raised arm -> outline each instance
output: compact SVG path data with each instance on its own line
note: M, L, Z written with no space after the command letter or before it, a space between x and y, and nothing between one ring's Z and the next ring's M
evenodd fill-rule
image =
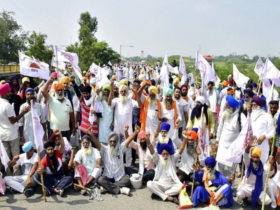
M50 77L41 89L41 92L44 97L46 101L48 101L50 96L48 92L48 88L50 84L51 86L52 82L53 84L54 78Z
M178 150L179 154L181 155L183 151L185 148L185 147L187 140L187 131L183 131L183 135L182 133L183 137L183 140L181 145L179 149Z
M81 100L81 98L82 96L80 91L76 83L75 82L75 76L73 75L70 76L70 81L72 82L74 90L79 100Z
M130 143L137 135L140 131L140 127L136 124L135 126L135 130L134 133L129 136L125 141L126 142L124 142L126 147L128 147Z
M65 145L63 137L61 131L58 129L56 129L52 132L55 133L56 136L59 136L59 143L60 145L58 149L59 149L60 154L63 154Z
M108 99L108 106L111 106L112 102L113 94L114 86L114 82L111 82L110 87L111 85L111 89Z
M88 133L92 139L94 144L99 151L101 151L101 144L95 136L94 137L93 128L91 127L88 128Z

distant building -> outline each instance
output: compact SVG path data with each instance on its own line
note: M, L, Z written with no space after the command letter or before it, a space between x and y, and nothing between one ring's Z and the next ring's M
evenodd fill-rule
M211 66L212 64L213 59L214 61L214 57L210 55L204 55L203 57L208 61Z

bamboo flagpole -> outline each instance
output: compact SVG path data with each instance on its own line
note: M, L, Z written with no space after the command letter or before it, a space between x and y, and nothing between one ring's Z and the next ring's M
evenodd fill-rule
M262 204L262 210L264 210L265 206L265 200L267 189L268 182L270 175L271 168L272 164L270 163L269 162L269 166L266 179L265 184L264 190L264 194ZM273 141L271 147L271 152L270 156L273 156L275 143L276 139L276 132L277 126L275 122L275 127Z
M45 186L44 188L44 183L43 174L40 175L41 179L42 188L44 199L44 201L47 202L46 195ZM38 146L37 150L38 154L38 162L40 168L41 166L41 160L40 153L40 149Z
M191 195L190 198L192 198L194 189L194 184L195 182L194 178L195 180L195 170L193 173L193 179L191 191ZM198 156L196 153L195 162L196 163L194 163L196 167L196 165Z

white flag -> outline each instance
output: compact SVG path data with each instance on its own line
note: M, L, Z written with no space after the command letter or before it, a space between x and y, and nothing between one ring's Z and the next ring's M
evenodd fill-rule
M26 55L19 51L19 56L20 70L20 74L27 76L34 77L39 77L44 79L48 79L50 74L49 67L49 65L43 62L41 62L37 60L33 57L30 57Z
M178 75L179 74L179 70L177 66L175 67L170 67L169 70L171 73Z
M212 69L214 73L214 75L213 80L216 85L218 85L221 81L216 72L215 73L214 65L212 62Z
M199 132L199 146L201 151L201 155L199 156L199 160L202 161L206 159L206 158L210 156L209 139L209 132L208 128L205 128L204 119L204 107L202 107L201 112L201 118Z
M107 76L108 76L109 72L109 70L96 65L97 64L93 63L92 64L89 69L90 72L95 75L96 81L96 86L97 84L98 88L100 88L104 85L106 84L110 84L110 81Z
M253 135L252 131L251 122L251 117L249 113L248 115L247 121L245 124L237 138L230 146L228 149L228 151L224 154L226 160L231 162L234 163L239 163L241 162L241 158L245 151Z
M165 55L161 69L160 73L161 87L164 90L169 89L169 72L172 68L173 67L169 65L168 60L168 54L166 51Z
M263 94L266 98L267 100L271 92L271 84L269 80L270 79L263 79L262 88L262 92Z
M179 70L182 74L181 81L181 85L184 85L187 79L187 72L185 66L184 61L181 55L180 59Z
M199 52L200 51L197 51L196 64L196 69L199 69L201 74L201 79L202 77L204 81L204 85L205 84L207 85L209 82L210 81L214 78L214 72L212 68L208 62Z
M68 52L67 52L56 46L55 45L55 49L57 62L62 61L66 62L70 62L73 68L77 75L80 79L82 82L83 80L83 78L81 74L81 70L79 66L78 65L79 60L77 55L76 53Z
M264 64L261 58L259 58L254 69L255 73L261 78L263 73L264 65Z
M110 62L109 60L108 65L112 66L111 60Z
M0 156L2 165L5 167L5 171L6 171L8 167L8 163L10 162L10 158L8 156L1 140L0 138Z
M59 69L64 70L66 70L66 63L63 61L57 61L59 60L55 57L53 57L51 63L52 66Z
M241 87L241 88L245 87L245 86L249 80L249 78L242 74L242 72L241 74L234 63L233 65L233 78L237 86L237 87Z
M269 59L267 59L265 64L264 67L263 79L269 79L273 80L276 86L279 87L280 85L280 73L279 71Z
M43 141L44 133L45 133L42 126L38 115L34 107L33 101L31 101L31 111L33 127L34 137L34 142L36 146L36 149L40 148L40 151L43 151L44 147L43 146Z

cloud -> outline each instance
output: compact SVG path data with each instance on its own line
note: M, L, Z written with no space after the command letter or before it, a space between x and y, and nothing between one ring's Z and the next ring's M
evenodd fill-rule
M199 12L204 12L202 13L206 12L209 12L213 7L213 5L208 2L204 2L202 3L198 3L194 5L195 10Z

